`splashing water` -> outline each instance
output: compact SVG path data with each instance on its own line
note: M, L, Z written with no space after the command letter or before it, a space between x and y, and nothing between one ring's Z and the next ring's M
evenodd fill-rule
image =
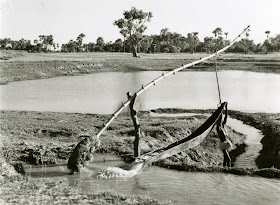
M134 176L137 174L139 174L143 166L143 163L137 163L135 162L133 163L124 169L117 167L109 167L105 170L99 171L98 175L96 176L99 178L107 179L116 178L129 178Z

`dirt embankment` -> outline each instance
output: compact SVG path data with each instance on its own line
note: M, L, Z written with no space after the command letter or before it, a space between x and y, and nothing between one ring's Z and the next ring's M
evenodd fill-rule
M47 164L66 163L70 153L79 140L78 136L85 133L92 134L97 133L109 116L104 115L41 112L12 111L1 111L1 135L8 137L9 140L3 148L4 155L7 161L17 165L16 167L20 172L21 168L20 163L41 164ZM275 171L271 172L262 170L226 169L220 167L223 160L222 153L218 148L219 139L214 129L203 143L196 147L156 163L159 166L191 171L218 171L254 175L254 174L261 175L260 172L268 172L262 176L274 177L280 175L280 171ZM142 133L140 146L142 154L144 153L169 144L183 138L191 133L205 121L206 117L202 116L183 117L173 118L155 117L151 118L148 112L143 112L139 115ZM101 138L101 146L98 152L114 152L122 157L128 162L133 160L133 149L134 131L132 122L128 114L123 114L116 120L115 120ZM229 135L234 145L230 152L233 162L237 156L245 151L245 136L230 129L229 130ZM261 157L271 156L266 152L262 152ZM268 168L272 167L263 165L260 167ZM273 164L274 167L278 168L277 164ZM244 114L239 114L242 116L248 116ZM247 118L242 119L246 122Z
M7 160L21 162L36 164L43 164L65 163L68 158L70 153L75 145L80 139L76 138L81 134L90 131L92 135L98 131L106 120L108 116L100 115L76 114L60 113L13 111L1 111L1 134L9 137L10 142L4 149ZM142 153L151 151L155 149L169 144L183 138L188 135L201 125L206 118L204 116L184 117L174 119L166 118L150 118L146 112L140 115L141 132L142 131L140 147ZM99 152L114 152L120 155L127 161L133 160L133 151L134 129L129 115L125 114L118 118L109 128L107 132L101 138L102 143ZM219 166L222 162L222 155L218 147L219 140L214 130L207 139L200 145L173 157L172 160L174 161L183 159L184 163L189 165L214 166ZM233 150L239 145L244 142L245 136L230 130L231 139L234 144Z

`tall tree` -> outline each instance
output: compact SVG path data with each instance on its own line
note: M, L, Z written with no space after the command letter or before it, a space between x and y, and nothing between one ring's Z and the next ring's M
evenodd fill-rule
M197 36L198 34L198 32L193 32L193 39L194 43L193 41L194 47L194 53L196 53L196 49L197 45L199 42L199 40Z
M228 32L224 32L225 36L226 36L226 40L227 40Z
M81 35L80 33L78 37L77 37L78 51L81 51L82 49L83 38L85 37L85 34L81 33Z
M96 41L95 51L99 52L103 52L105 50L103 49L105 44L104 41L103 37L98 37Z
M124 17L120 19L114 21L113 25L117 26L120 30L120 32L125 34L129 36L129 40L133 48L133 57L137 57L137 47L139 43L142 39L142 35L147 28L146 24L145 23L150 21L152 17L152 13L150 12L144 12L133 7L128 11L124 11L123 16L124 14Z
M125 51L125 43L127 35L127 30L125 29L121 29L120 34L121 32L121 34L124 38L123 44L124 48L124 53Z
M212 33L214 34L215 40L215 46L216 44L215 53L218 48L218 46L222 43L220 41L222 40L222 36L221 38L222 33L222 29L219 27L217 27Z
M267 40L269 37L270 31L265 31L266 36L267 34Z

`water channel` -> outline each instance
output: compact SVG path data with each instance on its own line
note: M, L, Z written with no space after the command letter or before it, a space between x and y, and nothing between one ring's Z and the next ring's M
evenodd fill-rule
M112 155L101 155L95 157L95 161L82 174L73 176L67 175L66 166L42 167L29 167L29 174L34 177L50 177L56 180L66 180L73 186L78 187L82 193L89 193L107 190L112 190L122 193L147 195L155 199L170 201L175 204L279 204L280 198L280 179L268 179L257 177L240 176L218 173L193 173L170 170L152 166L145 168L142 172L130 177L116 177L105 179L98 177L98 172L109 167L119 167L124 165L123 161ZM126 92L129 91L133 93L139 90L142 85L159 76L162 72L130 72L126 73L116 72L98 73L82 76L60 77L43 80L38 80L15 82L0 86L1 97L0 110L23 110L69 112L87 113L110 114L114 112L126 98ZM165 80L139 97L136 105L138 110L149 110L159 108L193 108L204 109L217 108L218 96L214 72L182 72ZM280 97L278 93L280 89L280 75L239 71L225 71L219 73L223 101L229 101L229 109L250 112L280 112ZM253 140L247 143L256 144ZM253 165L245 161L248 166Z
M126 164L118 157L111 154L96 154L93 163L84 171L79 175L67 175L68 171L65 166L52 166L46 167L38 166L30 167L26 166L25 169L28 174L33 177L47 177L52 180L68 181L70 185L79 189L81 193L90 194L107 190L132 195L143 195L163 201L169 201L173 204L216 204L239 205L248 204L261 205L265 204L276 205L280 200L280 179L268 179L259 177L239 176L229 174L215 173L186 172L173 170L152 166L145 168L139 173L130 177L120 177L100 178L100 172L108 168L115 169Z

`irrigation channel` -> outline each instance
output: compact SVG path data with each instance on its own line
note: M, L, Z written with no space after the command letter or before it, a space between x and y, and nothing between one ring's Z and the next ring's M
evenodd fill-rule
M131 195L143 195L164 201L169 201L173 204L235 204L277 204L280 199L280 179L268 179L259 177L239 176L230 174L216 173L185 172L181 171L171 170L154 166L150 166L143 169L139 172L123 171L119 168L126 165L120 158L115 155L109 154L96 154L92 163L79 175L67 175L68 171L65 165L57 166L26 166L24 170L32 177L48 177L49 180L62 181L67 181L70 185L79 189L81 193L89 194L96 193L100 191L109 190Z

